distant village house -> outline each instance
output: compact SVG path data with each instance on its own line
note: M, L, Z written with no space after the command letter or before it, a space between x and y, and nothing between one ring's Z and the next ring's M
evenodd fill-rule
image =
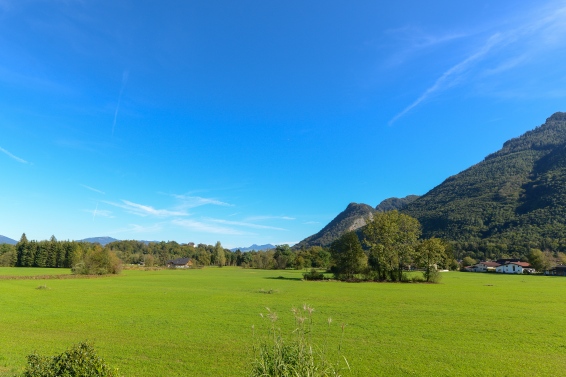
M178 258L171 260L167 261L167 264L166 264L168 268L191 268L193 264L191 259L189 258Z

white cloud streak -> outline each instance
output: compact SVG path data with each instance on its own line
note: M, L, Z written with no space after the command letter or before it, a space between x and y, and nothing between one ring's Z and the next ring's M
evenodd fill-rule
M231 204L214 199L195 196L184 195L172 194L172 196L177 199L181 202L177 207L179 208L186 209L207 205L228 206L232 206Z
M487 58L492 54L501 52L503 48L509 45L521 43L519 56L509 56L506 62L493 69L484 71L483 76L498 74L513 68L528 60L528 56L536 54L542 48L559 44L564 44L564 34L566 34L566 6L562 0L556 7L544 9L540 12L534 12L529 21L524 22L517 27L511 28L491 35L479 47L474 50L464 59L447 70L413 102L392 118L389 122L390 126L402 117L434 95L462 82L464 78L476 65L480 61Z
M2 152L14 160L23 164L30 164L29 162L21 158L14 155L8 151L1 147L0 148L0 152Z
M98 209L98 205L97 208L94 210L84 210L84 211L93 215L93 222L95 217L114 218L111 211L107 210L102 210Z
M232 228L219 226L198 221L190 219L176 219L171 222L176 225L187 229L192 231L199 232L218 234L233 235L245 235L250 233L243 232Z
M118 229L109 233L109 234L130 233L153 233L161 231L163 228L161 223L157 223L157 224L146 226L135 224L129 224L129 226L125 228Z
M463 73L476 61L483 57L496 45L501 42L502 38L500 34L493 34L480 49L443 73L435 82L432 86L427 89L420 97L390 120L389 125L391 125L410 111L426 100L432 95L437 92L446 89L456 82L455 78Z
M288 221L295 220L297 219L292 217L286 216L251 216L253 217L248 217L244 220L247 221L256 221L275 220L286 220Z
M273 230L286 231L287 229L276 227L257 224L246 222L232 221L220 219L206 219L211 222L229 225L239 226L243 227L247 227L257 229L266 229Z
M112 138L114 135L114 133L118 114L121 102L122 95L128 80L129 73L128 69L123 72L122 79L122 85L119 93L118 102L115 111L112 128Z
M140 216L144 217L148 216L161 217L188 216L188 213L184 211L175 211L164 209L157 209L151 206L134 203L126 200L122 200L121 199L122 203L118 203L106 201L104 203L126 210L126 212Z
M97 193L105 195L105 192L102 191L92 187L82 184L79 185L87 189Z

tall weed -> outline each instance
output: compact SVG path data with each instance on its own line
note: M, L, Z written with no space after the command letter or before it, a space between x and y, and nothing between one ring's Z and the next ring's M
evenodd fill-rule
M331 377L340 377L341 366L343 362L349 370L348 360L341 354L341 346L344 333L344 325L342 325L340 339L335 355L338 358L334 361L330 360L330 353L328 349L328 339L330 335L332 319L328 318L324 336L324 343L322 347L314 345L312 341L312 335L314 330L313 321L314 308L304 304L302 309L292 308L295 327L290 337L284 337L281 328L277 327L278 315L267 307L268 314L261 317L268 320L269 324L264 335L256 335L254 325L252 328L254 341L253 345L254 357L250 377Z

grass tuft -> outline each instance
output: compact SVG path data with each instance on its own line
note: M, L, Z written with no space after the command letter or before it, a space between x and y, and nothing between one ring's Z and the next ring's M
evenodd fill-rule
M268 313L260 316L270 321L265 335L256 337L255 326L252 327L254 341L253 345L254 359L252 363L251 377L286 377L297 376L320 377L340 377L342 358L348 370L350 369L347 360L341 353L342 342L345 324L341 326L342 331L339 344L337 348L337 362L332 362L329 357L328 340L332 319L328 317L323 347L313 344L312 337L314 329L313 322L313 316L314 308L304 304L302 310L294 307L290 310L293 314L295 327L289 337L284 337L282 331L277 325L278 314L266 307Z

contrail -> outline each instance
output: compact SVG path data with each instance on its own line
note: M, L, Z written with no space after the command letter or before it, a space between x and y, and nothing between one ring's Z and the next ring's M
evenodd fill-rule
M94 223L94 221L97 211L99 203L98 201L95 209L93 213L93 217L92 220Z
M30 164L29 162L25 160L14 155L8 151L3 148L0 147L0 152L4 153L5 154L11 158L21 163L26 164Z
M128 69L123 72L122 83L122 85L120 90L118 102L117 107L116 107L113 121L112 132L112 137L114 136L114 132L117 118L117 115L119 111L122 95L128 79L129 73Z

